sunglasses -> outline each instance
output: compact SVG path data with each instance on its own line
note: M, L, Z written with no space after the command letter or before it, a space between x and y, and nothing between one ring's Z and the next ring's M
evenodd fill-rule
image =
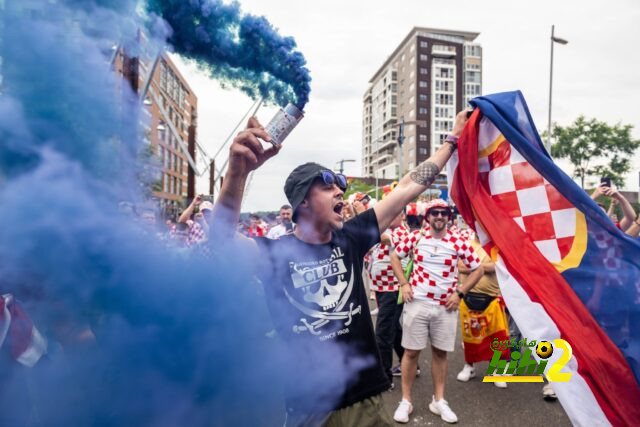
M436 209L429 211L429 215L435 217L441 216L444 217L448 217L450 213L449 212L448 210L434 210Z
M346 191L348 185L347 180L345 176L341 174L336 174L327 170L323 170L325 171L320 172L320 175L326 185L331 185L336 184L343 192Z

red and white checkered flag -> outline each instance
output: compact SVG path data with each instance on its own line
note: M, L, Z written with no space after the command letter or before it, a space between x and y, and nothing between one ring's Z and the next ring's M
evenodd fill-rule
M30 367L34 366L46 352L47 346L47 342L34 325L29 317L19 304L11 294L5 294L0 296L0 350L9 335L11 356L20 364Z

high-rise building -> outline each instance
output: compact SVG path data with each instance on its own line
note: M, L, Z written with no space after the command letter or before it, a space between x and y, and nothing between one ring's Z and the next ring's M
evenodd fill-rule
M363 98L362 177L395 178L428 158L441 144L452 129L456 113L465 107L470 99L481 94L482 70L482 48L474 41L480 33L461 31L414 27L373 76ZM397 146L401 132L404 138L402 147Z
M123 50L119 48L114 61L114 69L128 80L134 90L139 93L148 85L147 94L144 101L145 111L149 116L143 120L148 127L147 136L151 151L155 154L162 164L161 178L153 188L153 195L160 200L160 205L168 215L173 216L184 207L186 200L195 197L195 175L189 161L195 162L195 147L197 123L197 97L168 55L164 53L157 58L141 56L130 58ZM148 80L150 70L154 70L149 82Z

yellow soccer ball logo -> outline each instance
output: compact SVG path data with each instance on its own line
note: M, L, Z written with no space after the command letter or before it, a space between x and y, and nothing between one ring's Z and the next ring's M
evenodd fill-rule
M542 341L537 344L536 349L536 354L542 359L548 359L553 353L553 347L551 343L547 341Z

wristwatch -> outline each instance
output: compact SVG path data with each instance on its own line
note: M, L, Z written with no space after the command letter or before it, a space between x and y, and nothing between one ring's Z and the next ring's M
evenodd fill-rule
M463 292L459 290L456 291L456 292L460 299L463 299L465 295L464 292Z
M453 135L448 135L444 141L450 143L453 151L455 151L457 148L458 140L459 138Z

